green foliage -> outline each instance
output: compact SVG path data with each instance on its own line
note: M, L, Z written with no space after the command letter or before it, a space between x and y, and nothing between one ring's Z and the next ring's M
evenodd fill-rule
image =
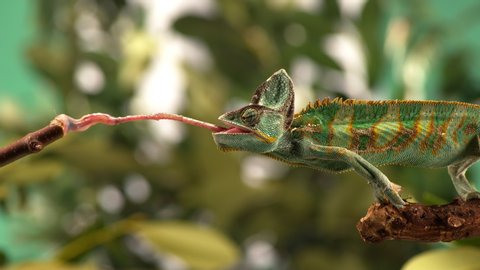
M42 262L26 263L6 268L9 270L94 270L99 269L93 265L89 264L83 265L72 265L59 262L51 261L53 262Z
M141 223L137 225L139 228L136 234L144 241L150 244L155 251L159 253L165 253L177 256L181 259L192 269L198 270L221 269L225 269L231 266L239 260L239 253L237 246L220 233L209 228L194 225L184 222L177 222L171 221L169 222Z
M0 89L0 143L5 144L48 123L57 112L76 116L98 111L118 115L130 114L148 70L160 59L169 58L168 41L173 35L199 43L207 59L182 62L185 91L180 113L211 122L225 111L247 103L255 87L276 70L284 68L292 75L299 104L322 96L368 98L427 98L477 102L479 97L480 67L478 2L472 0L392 1L369 0L356 15L334 0L317 1L322 5L304 8L300 3L316 1L212 1L214 11L180 14L165 33L156 29L149 32L147 11L131 1L61 0L43 0L27 4L32 12L21 24L4 24L6 38L17 52L2 55ZM21 269L35 268L92 269L103 265L112 269L168 269L168 256L173 256L193 269L224 269L232 263L243 269L399 269L410 257L436 246L405 242L393 242L367 246L360 239L354 227L374 198L363 179L352 173L332 175L302 168L288 168L277 162L239 153L222 153L217 150L208 131L188 127L175 142L160 139L149 124L139 123L115 127L96 127L83 134L73 134L50 146L43 152L0 169L0 250L3 264ZM381 169L421 202L450 201L454 193L446 171L387 167ZM103 74L103 84L92 92L86 91L76 78L79 66L93 66ZM433 254L467 262L458 250L449 248ZM352 68L357 56L342 45L345 40L357 45L359 57L364 63ZM428 259L428 255L416 257L404 267L415 267L420 259L427 258L428 269L443 258ZM33 33L21 46L13 40L25 32ZM16 11L22 1L14 1L0 11ZM172 91L166 83L156 90L166 97ZM150 253L144 253L136 241L150 244ZM27 32L25 22L37 23ZM139 214L144 218L140 221L128 218ZM468 248L465 257L478 251ZM147 193L137 198L142 187ZM48 261L43 263L29 262L41 259ZM9 71L27 76L12 76ZM462 243L471 246L479 241ZM163 123L153 123L163 129Z
M478 259L480 254L480 250L476 248L460 247L458 248L454 248L434 250L424 252L414 257L403 266L402 270L413 270L434 269L443 270L456 269L461 270L476 269L480 268L480 263Z

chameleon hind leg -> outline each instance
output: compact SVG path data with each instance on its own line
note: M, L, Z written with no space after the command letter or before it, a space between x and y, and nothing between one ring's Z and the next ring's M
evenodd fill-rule
M462 160L453 164L448 166L448 171L451 178L454 186L456 190L460 197L464 200L475 198L480 198L480 194L469 182L465 175L468 168L473 164L480 159L480 156L468 156Z
M375 195L378 200L383 202L388 201L398 208L404 207L405 203L396 190L398 190L398 186L389 181L389 180L380 170L356 153L345 148L312 144L310 147L311 154L311 158L320 162L323 160L331 160L343 162L347 164L363 177L367 179L368 183L373 186Z

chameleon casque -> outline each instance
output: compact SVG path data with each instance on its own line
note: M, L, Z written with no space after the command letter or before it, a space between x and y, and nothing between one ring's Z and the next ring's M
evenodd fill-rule
M480 158L479 136L480 132L480 106L466 103L445 101L406 101L394 100L377 101L330 99L319 100L303 109L300 113L294 114L294 89L292 81L284 69L275 73L257 88L249 105L222 115L218 118L229 128L212 134L219 149L224 151L239 150L262 154L292 165L303 166L333 172L340 172L352 169L365 178L372 186L377 199L384 202L388 201L397 207L402 207L405 203L398 193L398 186L392 183L376 166L389 164L422 167L447 167L455 189L462 199L480 198L480 193L470 185L465 175L466 170Z

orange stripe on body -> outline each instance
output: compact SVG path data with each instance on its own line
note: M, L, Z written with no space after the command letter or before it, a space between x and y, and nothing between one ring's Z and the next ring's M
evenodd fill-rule
M421 150L425 151L426 150L429 148L429 140L435 128L435 115L431 113L430 120L425 138L421 141L420 146Z
M328 146L332 146L332 143L335 135L334 133L334 129L333 124L335 120L335 116L328 124L327 127L327 133L328 131L327 140L327 144Z
M437 155L442 146L445 144L446 140L446 138L448 135L446 132L451 121L452 121L452 117L450 115L438 129L438 135L437 133L438 138L434 142L432 151L433 155Z
M348 124L348 129L347 129L350 133L350 137L349 135L350 140L348 149L357 149L353 147L359 147L355 145L358 144L358 140L357 140L355 135L356 133L356 131L353 126L354 126L355 116L355 110L353 110L351 116L350 120Z
M392 139L388 142L387 142L382 146L376 146L377 151L385 151L393 148L393 146L404 133L403 131L405 130L403 123L401 120L401 116L400 111L399 109L396 113L395 117L395 121L396 121L398 125L396 133Z
M455 144L457 145L459 144L458 139L458 134L461 129L463 126L467 117L467 116L464 112L462 117L459 123L456 127L456 128L453 133L452 139Z

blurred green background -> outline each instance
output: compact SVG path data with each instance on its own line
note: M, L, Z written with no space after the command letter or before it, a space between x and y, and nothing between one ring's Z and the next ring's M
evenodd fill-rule
M267 0L261 1L211 0L169 1L125 0L105 1L19 0L0 3L0 144L4 145L47 124L56 114L65 113L77 118L92 111L117 115L160 112L178 113L216 123L218 115L247 103L256 86L281 67L287 69L296 86L296 112L309 101L326 96L371 99L440 99L480 103L480 2L472 0L385 1L377 0ZM354 227L373 200L372 192L364 180L354 173L333 175L302 168L293 168L257 155L218 152L208 131L167 122L151 123L143 122L114 127L97 126L82 134L72 134L52 145L42 152L0 169L0 266L15 269L129 269L200 270L219 269L266 270L289 269L301 270L332 269L457 269L463 267L479 268L480 241L474 239L446 244L427 244L393 241L373 245L363 243ZM387 176L404 187L404 196L426 203L444 203L456 196L446 170L381 167ZM480 183L480 170L477 165L468 175Z

